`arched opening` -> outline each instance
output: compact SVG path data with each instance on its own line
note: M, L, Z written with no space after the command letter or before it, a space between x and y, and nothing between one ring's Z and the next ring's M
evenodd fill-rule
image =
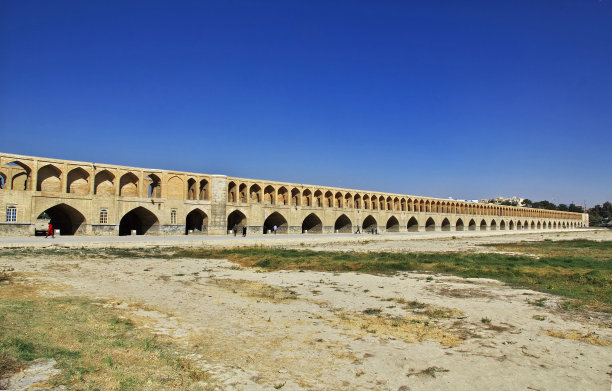
M264 204L269 204L271 205L275 203L275 188L269 185L264 190Z
M443 231L450 231L451 229L450 221L446 218L444 218L443 222L442 220L441 229Z
M425 230L431 232L431 231L435 231L436 226L435 225L435 221L431 217L427 219L425 226Z
M304 220L302 224L302 233L322 233L322 223L318 216L316 214L312 213L311 212Z
M149 174L144 180L145 187L147 190L147 198L161 198L161 181L158 176L154 174Z
M537 229L541 229L542 226L540 221L538 221L537 225Z
M293 188L291 191L291 204L294 206L300 206L301 204L301 196L300 192L297 188Z
M207 180L204 179L200 181L199 190L199 199L202 200L208 200L209 198L209 184Z
M522 224L520 220L518 222L517 220L516 229L518 230L522 230L523 226L522 228Z
M377 229L377 223L375 219L370 215L364 219L362 226L362 231L365 232L369 230L376 229Z
M4 173L0 172L0 189L5 189L6 183L6 175Z
M465 227L464 226L464 222L459 218L456 222L456 231L464 231Z
M190 178L187 182L187 187L188 191L187 192L187 199L190 200L197 200L199 195L198 192L196 179Z
M119 230L119 235L122 236L131 235L132 231L135 231L137 235L142 235L146 234L157 233L159 228L159 222L156 216L150 211L142 207L137 207L124 215L120 221Z
M256 203L261 203L262 196L261 195L261 188L259 185L255 184L249 188L250 198L251 202Z
M236 185L233 181L228 184L227 197L227 202L232 203L236 202L237 200L237 187Z
M288 203L288 191L285 187L281 187L280 189L279 187L278 193L277 204L282 205L287 205Z
M399 222L397 218L393 216L391 216L388 220L386 224L386 231L389 232L399 232L399 228L400 228Z
M549 220L548 225L548 229L552 229L552 224Z
M79 234L84 232L84 224L86 220L83 214L76 209L68 205L62 203L62 204L57 205L50 208L41 213L38 218L42 218L46 214L50 220L54 230L60 229L60 235L70 235Z
M535 229L535 222L532 221L531 224L531 229Z
M196 209L187 214L186 219L185 234L205 234L207 231L208 220L208 216L200 209Z
M315 202L315 204L313 204L317 207L323 207L323 195L321 191L320 190L316 190L314 194Z
M89 193L89 183L88 181L89 177L89 173L83 169L78 167L69 172L67 178L67 193L74 194L84 195Z
M509 230L514 230L515 226L514 227L514 222L511 220L510 219L509 226Z
M419 225L417 220L414 216L410 218L407 224L407 230L410 232L418 232Z
M4 172L4 189L11 190L31 190L31 169L25 164L18 161L14 161L6 164L2 167Z
M483 231L487 230L487 225L485 220L483 219L481 222L480 226L480 230Z
M132 173L127 173L120 178L120 196L129 197L138 197L138 180L137 176Z
M471 231L475 231L476 229L476 224L474 220L472 218L469 222L468 230L469 229Z
M238 210L234 211L228 215L227 222L227 230L230 231L234 229L235 228L239 231L241 231L243 227L247 226L247 219L245 215L241 212Z
M95 180L94 184L95 194L99 196L113 196L115 192L114 181L114 175L107 170L103 170L95 175Z
M341 193L339 192L337 192L335 196L334 207L341 208L343 205L343 197Z
M361 196L358 194L357 193L354 197L353 202L354 208L358 209L362 208L361 200Z
M345 215L343 214L337 218L334 225L334 232L343 233L352 233L352 225L351 220Z
M279 212L274 212L265 220L263 228L263 233L265 234L269 232L273 234L275 225L277 228L277 233L288 233L288 225L286 220Z
M504 220L501 220L500 223L500 230L505 230L506 228L506 224Z
M61 192L61 177L62 173L58 168L52 165L46 165L38 170L37 181L37 186L36 190L46 192Z
M302 205L305 206L309 207L312 206L312 192L308 189L307 189L303 191L302 196Z
M497 225L495 220L493 219L491 222L490 226L490 230L497 230Z
M239 201L242 203L246 203L248 202L247 195L247 188L246 184L243 184L243 183L239 185Z

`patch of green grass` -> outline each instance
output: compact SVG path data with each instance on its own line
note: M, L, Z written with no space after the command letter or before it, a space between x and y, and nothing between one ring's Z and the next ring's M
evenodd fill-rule
M145 331L138 329L130 320L123 318L118 310L93 304L81 298L47 298L38 296L34 288L19 284L11 284L0 288L0 377L16 372L36 359L54 358L61 373L48 381L51 387L63 385L68 389L106 389L131 390L135 389L166 390L198 390L206 388L206 382L212 381L209 373L198 370L181 357L179 348L162 341ZM187 362L187 365L176 365L177 362Z

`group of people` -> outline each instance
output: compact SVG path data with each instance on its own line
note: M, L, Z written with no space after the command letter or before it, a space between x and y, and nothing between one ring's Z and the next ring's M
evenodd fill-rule
M247 228L248 227L244 226L242 228L242 236L245 237L246 237L247 233ZM232 230L233 230L234 237L235 236L237 236L238 227L235 225Z

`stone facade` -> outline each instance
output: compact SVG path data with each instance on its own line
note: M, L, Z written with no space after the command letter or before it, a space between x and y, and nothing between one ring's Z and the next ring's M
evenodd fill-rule
M32 235L37 218L45 212L62 235L119 235L142 234L170 235L191 234L226 234L234 228L241 230L245 226L249 233L265 233L277 226L277 233L307 234L326 233L350 233L356 230L386 232L483 230L562 229L588 227L588 214L573 213L458 201L425 197L230 177L226 176L141 168L43 158L0 153L0 235Z

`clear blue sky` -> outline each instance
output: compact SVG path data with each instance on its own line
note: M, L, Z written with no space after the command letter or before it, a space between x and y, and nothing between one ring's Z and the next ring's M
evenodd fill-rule
M438 1L122 1L55 1L2 0L0 8L0 152L256 178L461 199L477 199L499 195L591 205L612 199L612 0Z

